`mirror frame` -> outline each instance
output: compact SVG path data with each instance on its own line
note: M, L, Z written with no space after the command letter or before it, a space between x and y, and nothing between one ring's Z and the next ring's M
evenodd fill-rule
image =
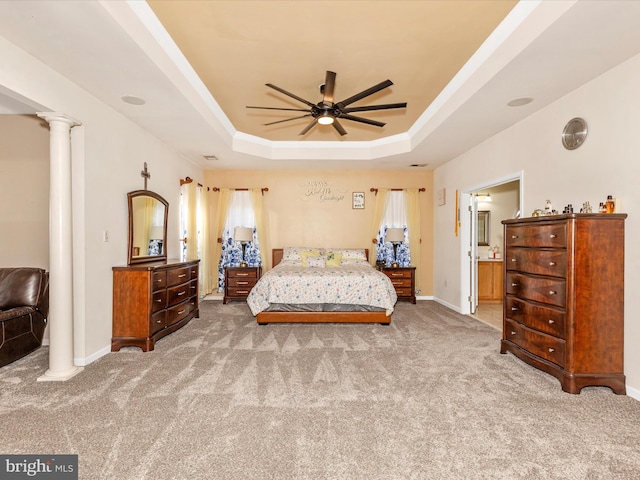
M486 210L487 211L478 211L477 214L478 218L477 225L478 239L477 246L489 246L490 234L490 211Z
M136 264L154 261L167 261L167 228L169 204L163 197L156 193L148 190L137 190L127 193L128 201L128 217L129 228L128 251L128 265ZM160 255L148 256L134 256L133 253L133 199L144 196L153 197L164 205L163 246L162 254Z

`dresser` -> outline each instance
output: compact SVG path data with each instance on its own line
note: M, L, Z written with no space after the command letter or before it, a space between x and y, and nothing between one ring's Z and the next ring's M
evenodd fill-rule
M225 293L223 299L223 305L233 300L242 301L246 301L247 297L261 275L261 267L257 266L251 267L225 267Z
M187 324L193 317L199 317L198 296L198 260L184 262L176 261L142 263L134 265L113 267L113 323L111 351L119 351L122 346L138 346L145 352L152 350L157 340Z
M576 394L585 386L607 386L617 394L626 394L623 365L624 327L624 222L627 214L564 214L546 217L538 217L504 221L505 258L503 333L500 353L510 352L527 363L556 377L564 391Z
M399 301L400 300L408 301L414 304L416 303L415 290L415 273L416 267L385 267L380 268L382 272L389 277L395 289Z
M478 304L497 304L502 303L503 293L503 262L500 260L484 260L478 262Z

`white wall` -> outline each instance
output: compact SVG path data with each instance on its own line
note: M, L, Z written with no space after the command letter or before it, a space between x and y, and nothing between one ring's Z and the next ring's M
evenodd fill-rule
M640 236L640 190L636 184L640 175L639 147L637 141L640 128L640 90L637 85L640 74L640 56L636 56L519 123L491 138L436 170L434 176L434 189L446 188L450 192L468 189L474 185L491 183L495 178L508 176L523 171L523 216L529 216L534 209L543 207L548 198L560 212L568 202L579 208L586 199L596 206L610 194L621 199L621 210L629 215L626 224L625 281L625 371L628 389L640 395L640 320L637 313L640 309L640 298L634 290L640 279L640 253L635 248L635 239ZM454 202L435 209L435 249L438 254L434 259L434 294L441 302L461 308L461 251L460 238L454 235ZM561 132L566 122L575 116L585 117L589 127L589 135L583 146L573 151L565 150L560 143Z
M0 267L12 267L27 266L48 269L49 263L48 235L49 230L49 128L45 121L35 116L21 115L0 115Z
M66 114L82 122L82 126L72 128L72 142L73 228L75 352L76 362L81 366L110 351L112 316L112 266L127 264L127 191L144 188L140 172L145 161L152 175L147 187L164 196L169 202L168 248L169 256L178 256L179 236L178 225L179 179L188 176L201 182L203 178L202 170L182 157L142 129L96 99L83 90L0 37L0 56L3 60L3 67L0 71L0 87L18 94L32 104L42 106L41 111L53 111ZM1 176L0 190L16 180ZM107 229L111 241L103 243L103 233ZM0 238L0 251L5 248L4 233Z

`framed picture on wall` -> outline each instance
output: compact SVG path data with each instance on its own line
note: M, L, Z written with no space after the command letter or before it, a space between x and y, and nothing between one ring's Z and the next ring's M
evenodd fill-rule
M353 192L352 197L352 208L355 209L364 209L365 207L365 196L364 192Z

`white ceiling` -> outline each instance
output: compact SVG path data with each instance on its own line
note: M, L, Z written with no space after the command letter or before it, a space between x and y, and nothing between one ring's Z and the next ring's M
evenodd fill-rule
M0 34L182 153L206 169L338 168L409 169L411 164L427 164L429 169L449 160L554 101L630 57L640 53L640 1L521 1L452 79L415 118L406 131L366 141L320 141L313 139L272 140L237 129L220 105L230 101L223 91L218 102L215 91L210 91L145 2L78 1L0 1ZM412 93L394 80L394 72L381 63L368 70L363 88L345 87L345 97L389 77L395 82L392 92L372 103L404 102ZM34 113L34 107L0 86L0 113ZM263 79L256 79L255 91L264 94L266 107L282 99L267 94ZM308 72L318 72L320 84L328 67L309 62L300 65ZM534 102L519 108L508 107L506 102L519 97L534 97ZM146 99L144 107L122 103L122 95L134 95ZM284 77L268 81L292 92ZM338 70L336 90L350 81ZM416 71L434 67L427 61L414 63ZM387 26L402 35L402 23ZM260 59L241 57L237 62L256 62ZM407 49L399 42L396 48L399 56ZM216 155L218 161L205 161L204 155ZM392 115L384 119L390 126L396 117ZM348 2L367 6L377 2ZM306 124L291 126L296 133ZM323 2L297 2L316 6ZM304 42L299 41L300 52L304 54ZM349 51L340 50L341 56L349 56ZM343 124L349 132L353 123Z

